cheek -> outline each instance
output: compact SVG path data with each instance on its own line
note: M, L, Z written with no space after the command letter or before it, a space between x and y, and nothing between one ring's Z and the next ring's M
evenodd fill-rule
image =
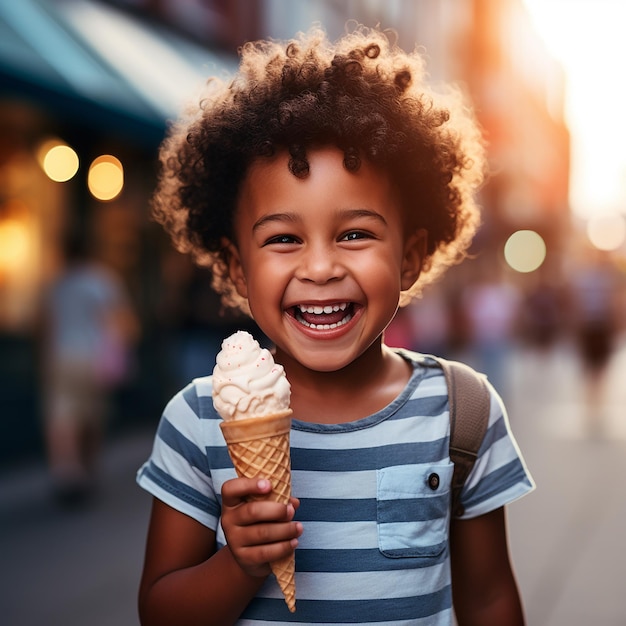
M401 263L398 255L390 251L388 254L375 256L368 259L362 259L354 269L366 283L375 284L381 288L392 290L401 283Z
M285 282L280 272L266 266L255 265L251 268L248 274L247 288L249 304L259 309L269 305L275 306L281 302L283 295Z

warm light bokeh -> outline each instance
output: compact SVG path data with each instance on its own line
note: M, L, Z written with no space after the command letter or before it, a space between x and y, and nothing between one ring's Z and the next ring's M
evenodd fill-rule
M562 64L567 76L568 90L566 115L572 136L572 163L570 195L573 212L581 218L626 212L626 152L624 145L626 138L626 85L621 74L622 61L626 56L626 38L623 33L626 22L626 3L621 0L525 0L540 34L553 54Z
M43 170L50 179L56 182L65 182L73 178L79 168L79 159L77 153L69 146L58 140L49 140L42 143L38 150L38 159Z
M25 263L31 248L31 243L28 231L21 221L14 219L7 219L0 222L0 275L9 271L14 271Z
M122 190L124 183L124 173L122 164L117 158L111 155L102 155L94 160L90 167L88 177L88 187L93 196L99 200L106 201L116 198Z

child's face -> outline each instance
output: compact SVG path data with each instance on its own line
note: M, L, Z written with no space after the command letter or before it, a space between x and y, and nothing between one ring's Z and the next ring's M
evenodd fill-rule
M230 266L232 278L240 295L247 298L255 320L284 356L294 358L305 367L318 371L335 371L348 365L381 338L382 333L395 314L401 289L408 289L419 275L425 238L422 230L407 236L401 211L386 174L364 161L356 173L347 172L343 165L343 153L333 148L316 149L309 154L310 175L302 180L289 173L287 154L281 153L271 160L259 160L252 165L242 187L235 222L237 243Z

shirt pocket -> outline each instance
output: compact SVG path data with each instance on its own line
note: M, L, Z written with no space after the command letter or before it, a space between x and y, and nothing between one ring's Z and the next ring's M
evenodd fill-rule
M377 470L377 528L379 548L382 554L390 558L423 557L437 557L443 552L447 544L450 510L451 484L454 465L450 463L444 464L422 464L395 466Z

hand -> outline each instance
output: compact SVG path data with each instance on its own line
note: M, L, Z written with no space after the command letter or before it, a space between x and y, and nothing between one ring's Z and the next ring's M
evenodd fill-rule
M241 568L248 574L255 577L265 577L271 572L269 563L288 556L298 544L298 538L302 533L302 523L292 521L300 501L293 497L287 505L257 498L271 493L271 483L265 479L236 478L225 482L222 488L222 525L230 551Z

